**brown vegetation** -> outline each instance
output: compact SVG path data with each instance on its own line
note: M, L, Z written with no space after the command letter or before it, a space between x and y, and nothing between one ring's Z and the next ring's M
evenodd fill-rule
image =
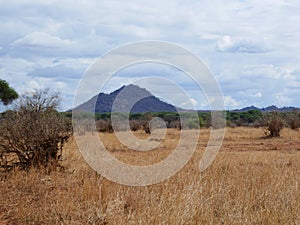
M59 96L46 90L34 91L31 95L23 96L15 106L14 111L7 111L0 121L0 169L3 168L7 170L11 169L16 166L20 168L27 169L31 167L47 166L50 164L56 165L61 154L64 143L66 142L71 135L71 122L64 116L57 112L57 108L59 103Z
M198 172L198 164L208 139L209 129L201 129L201 135L196 152L190 161L180 172L169 179L159 184L143 187L130 187L111 182L94 172L85 162L82 158L73 139L65 145L64 164L65 170L53 172L49 175L32 168L29 172L21 171L15 171L1 175L0 188L0 224L300 224L300 135L299 131L283 128L280 138L272 139L265 139L263 128L238 128L228 128L222 148L216 159L208 169L203 172ZM166 138L155 150L146 152L131 151L118 142L113 133L99 133L108 150L117 158L133 165L144 165L154 163L168 156L177 143L177 138L180 131L175 129L169 129ZM136 136L143 138L147 136L144 131L135 131Z
M265 135L268 137L280 137L280 133L281 131L284 127L284 121L282 117L279 113L275 112L272 112L272 113L266 116L265 116L264 120L264 124L266 127L265 131Z

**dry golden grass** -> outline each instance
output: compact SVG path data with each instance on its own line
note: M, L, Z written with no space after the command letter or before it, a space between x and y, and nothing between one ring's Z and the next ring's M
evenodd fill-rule
M228 128L222 148L216 159L208 169L203 172L198 172L198 164L208 139L209 130L201 130L201 137L194 155L187 165L178 173L169 179L159 184L143 187L131 187L114 183L100 176L89 167L82 158L73 139L65 147L64 165L65 171L58 171L48 174L33 170L27 173L19 171L1 177L0 190L1 201L0 208L0 224L300 224L300 131L285 129L281 138L271 139L262 138L264 130L252 128ZM167 138L156 150L147 152L140 152L128 150L117 141L113 134L100 134L108 148L116 158L128 163L138 165L143 165L156 162L166 157L177 143L178 130L168 130ZM136 132L136 135L145 138L144 134Z

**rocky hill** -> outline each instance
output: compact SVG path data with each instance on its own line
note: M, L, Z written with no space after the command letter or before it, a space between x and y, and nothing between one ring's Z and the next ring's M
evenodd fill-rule
M164 102L150 93L150 92L145 89L135 85L129 84L131 85L124 86L108 94L102 93L94 97L88 101L76 107L75 110L90 112L102 113L107 112L129 112L133 113L154 112L176 112L176 107L170 104Z

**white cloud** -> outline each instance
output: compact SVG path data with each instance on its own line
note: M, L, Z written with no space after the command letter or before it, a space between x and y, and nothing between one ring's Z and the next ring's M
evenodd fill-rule
M217 43L216 47L218 51L224 52L239 53L263 53L268 51L268 49L265 43L264 42L263 44L264 40L261 40L261 42L258 42L254 40L246 39L246 38L234 40L229 36L226 35L221 38Z
M53 36L43 32L33 32L19 39L16 40L11 44L15 47L19 47L38 48L62 48L70 45L72 41L68 40L64 40L59 38L60 37Z
M220 51L226 51L232 48L234 45L233 40L232 42L231 37L226 35L227 36L223 36L218 42L217 45L217 49Z
M261 98L262 97L262 93L260 92L258 92L253 95L253 96L257 98Z
M193 98L190 98L188 101L180 103L178 106L185 109L197 109L199 105L197 104L199 104L197 100Z
M190 100L193 105L193 106L197 106L198 105L198 101L196 99L192 98L190 98Z
M236 109L241 106L241 103L237 100L230 96L224 96L224 100L226 109Z

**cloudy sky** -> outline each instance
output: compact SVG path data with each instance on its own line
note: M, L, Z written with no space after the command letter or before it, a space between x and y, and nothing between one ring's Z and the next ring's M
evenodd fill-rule
M31 0L14 0L8 1L0 0L0 78L6 80L20 93L40 88L47 88L61 92L63 103L62 109L72 108L74 95L79 82L87 68L105 53L112 49L130 42L148 40L159 40L174 43L187 49L198 56L210 69L221 86L227 109L233 109L252 105L263 107L274 104L278 106L300 106L300 40L300 0L212 0L208 1L200 0L181 1L177 0L156 1L150 0L116 1L112 0L84 1L49 0L45 1ZM129 68L130 74L123 71L115 75L115 81L107 83L105 91L109 92L140 77L149 76L159 73L177 73L173 68L149 66L146 74L143 66ZM205 108L196 86L184 81L182 88L188 92L196 108ZM163 82L148 82L149 89L155 92ZM178 99L177 105L182 106L186 104Z

